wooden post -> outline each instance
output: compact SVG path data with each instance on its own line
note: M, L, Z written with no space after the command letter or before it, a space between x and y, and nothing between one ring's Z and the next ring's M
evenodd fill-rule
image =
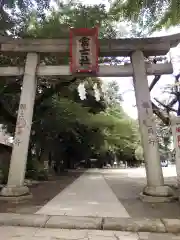
M171 190L166 186L164 186L164 182L160 160L156 131L155 120L154 122L153 116L152 105L150 99L150 95L146 73L145 68L144 56L142 51L138 50L133 52L131 58L134 74L134 84L137 106L138 110L139 122L141 137L144 153L145 162L147 179L147 185L144 190L143 194L157 197L159 196L164 197L172 195Z
M28 193L28 188L24 186L24 179L25 175L27 158L29 142L32 120L34 104L36 92L36 70L38 62L38 55L35 53L28 53L27 56L24 75L19 107L17 119L15 135L9 171L8 182L6 187L1 190L1 195L6 196L20 196Z

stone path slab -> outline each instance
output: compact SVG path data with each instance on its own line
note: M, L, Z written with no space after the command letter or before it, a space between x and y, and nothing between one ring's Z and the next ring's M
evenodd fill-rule
M124 207L119 201L100 173L95 172L91 171L88 171L81 176L73 183L69 186L63 191L50 201L35 214L57 215L78 216L88 216L111 217L126 217L124 218L130 217L128 213Z
M135 233L129 232L111 231L89 230L78 230L56 229L49 229L39 228L23 227L1 226L0 227L0 239L5 240L180 240L180 235L176 235L167 233L151 233L147 232Z

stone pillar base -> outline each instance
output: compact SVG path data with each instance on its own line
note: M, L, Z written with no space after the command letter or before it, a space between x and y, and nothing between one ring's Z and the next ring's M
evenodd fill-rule
M30 195L29 188L26 186L7 186L3 188L0 193L0 196L9 197L16 197Z
M168 186L164 186L166 185L162 186L146 186L143 191L140 195L140 199L144 202L149 202L153 203L160 202L168 202L173 201L177 199L177 197L172 189Z

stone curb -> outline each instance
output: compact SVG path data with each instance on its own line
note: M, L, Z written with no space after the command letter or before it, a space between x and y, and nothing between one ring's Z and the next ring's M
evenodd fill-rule
M4 213L0 213L0 226L17 226L28 227L47 228L70 229L80 229L103 230L120 231L141 232L172 233L180 233L180 219L159 219L137 218L111 218L107 217L103 218L99 217L85 217L63 216L52 216L36 214L22 214Z
M44 227L46 223L49 219L50 217L46 215L26 214L22 214L4 213L0 213L0 226L4 225L7 226L15 226L32 227L40 227L38 228Z
M62 216L51 216L44 226L47 228L54 228L71 229L88 229L101 230L102 228L102 218L98 217L80 217Z
M105 218L104 220L103 229L106 230L126 231L137 232L155 232L162 233L166 232L165 226L161 221L160 219L156 219L136 218Z

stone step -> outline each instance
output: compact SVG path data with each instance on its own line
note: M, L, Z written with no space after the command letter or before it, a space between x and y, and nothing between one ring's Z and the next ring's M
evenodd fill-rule
M172 233L180 233L180 219L159 219L137 218L115 218L103 217L105 218L97 217L86 217L64 216L53 216L37 214L24 214L4 213L0 213L0 226L17 226L28 227L60 229L80 229L101 230L120 231L137 232L141 232Z

